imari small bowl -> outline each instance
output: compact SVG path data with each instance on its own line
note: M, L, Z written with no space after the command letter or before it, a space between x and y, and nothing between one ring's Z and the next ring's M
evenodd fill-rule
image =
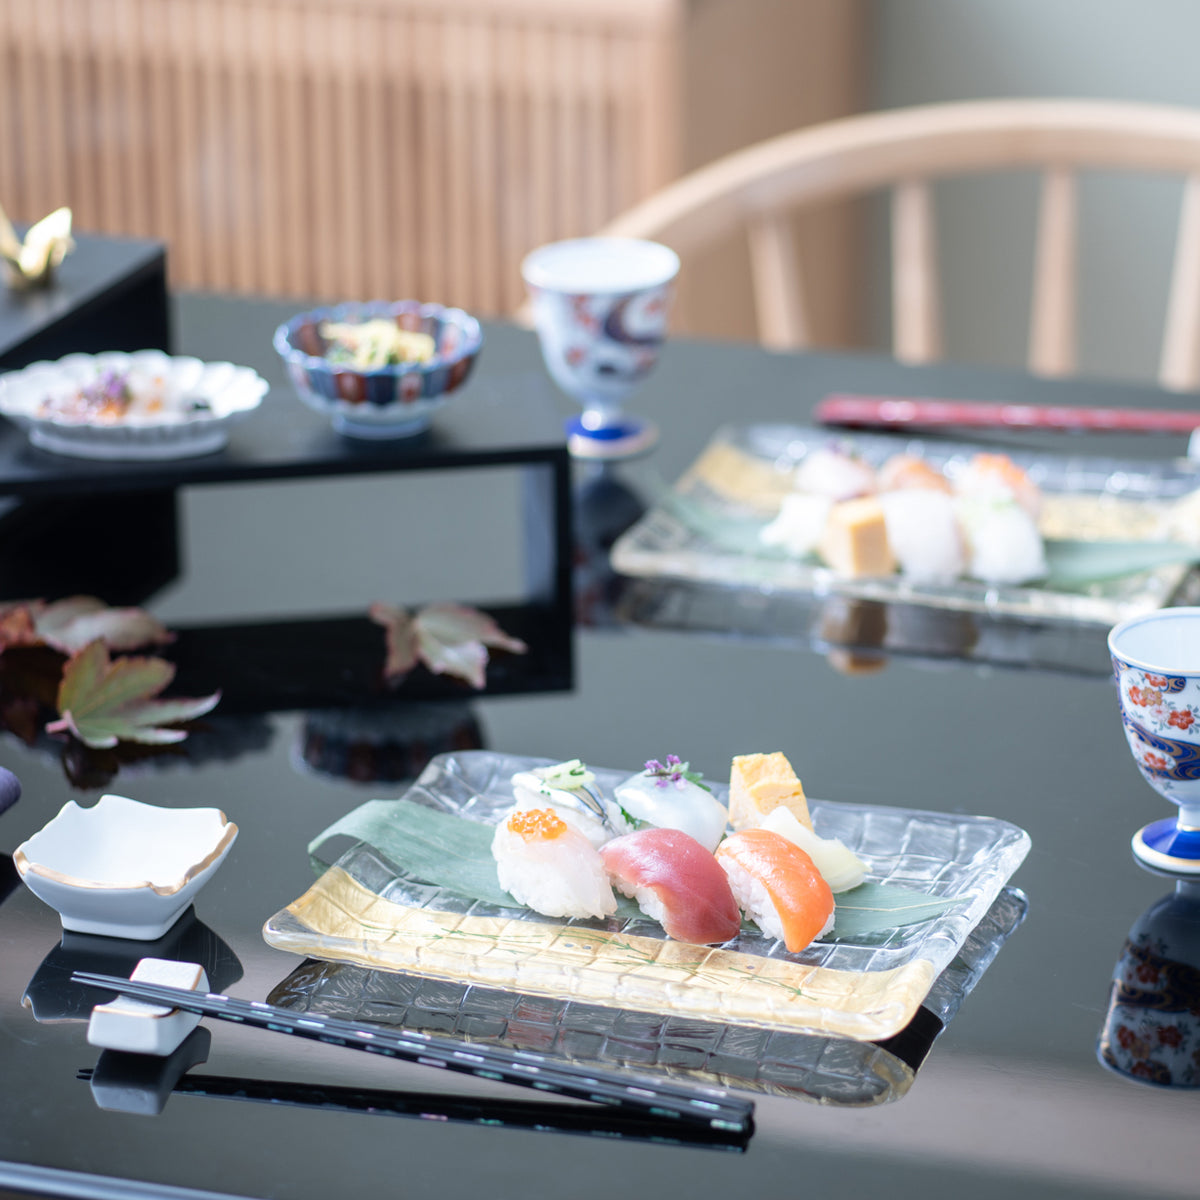
M1152 867L1175 873L1200 875L1200 608L1164 608L1128 619L1113 628L1107 638L1119 692L1120 711L1128 746L1143 777L1162 796L1180 807L1177 815L1148 824L1133 837L1134 855Z
M408 438L424 432L447 397L467 381L484 340L479 322L460 309L410 300L394 302L349 303L300 313L276 329L273 343L302 402L330 417L337 432L352 437L375 439ZM393 319L402 330L430 335L436 350L429 361L398 363L364 368L332 361L326 356L329 345L321 330L326 322L355 324L381 318Z

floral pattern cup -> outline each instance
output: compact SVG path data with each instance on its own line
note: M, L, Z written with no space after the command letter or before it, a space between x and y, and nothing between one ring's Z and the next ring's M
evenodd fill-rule
M652 423L622 413L624 401L654 367L666 334L673 281L680 267L677 255L666 246L644 240L620 238L582 238L543 245L524 258L522 269L547 370L558 385L583 406L583 414L568 422L569 447L575 456L595 459L628 457L648 449L658 437Z
M1200 608L1176 608L1160 610L1128 619L1111 629L1108 641L1118 688L1121 716L1129 748L1143 777L1161 796L1179 806L1179 815L1154 822L1139 831L1133 841L1134 854L1153 867L1174 872L1200 875Z

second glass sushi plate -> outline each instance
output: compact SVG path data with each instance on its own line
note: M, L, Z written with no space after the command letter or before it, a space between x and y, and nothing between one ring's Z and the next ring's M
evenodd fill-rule
M747 932L719 948L672 941L648 918L562 921L525 910L484 905L407 876L364 841L354 845L302 896L267 921L263 934L271 945L300 955L567 1000L776 1030L875 1040L890 1037L908 1024L941 971L950 963L1029 850L1026 832L1000 819L814 800L811 806L818 833L845 841L870 867L867 879L958 902L938 917L852 941L822 941L795 955L759 933ZM491 825L512 804L511 775L550 761L478 751L437 756L404 798ZM634 772L593 768L600 788L609 789ZM712 783L713 792L724 802L728 788Z
M774 518L801 462L816 449L847 445L876 467L897 453L913 454L950 474L987 447L882 434L857 434L780 424L723 427L670 493L614 543L611 565L621 574L643 578L686 580L773 592L826 594L1036 620L1069 620L1108 625L1169 603L1189 569L1175 562L1067 590L1045 585L991 585L963 578L944 584L910 582L901 576L842 578L814 560L769 553L757 534ZM1195 543L1200 518L1200 464L1186 460L1125 461L1006 450L1043 492L1042 532L1047 537L1086 541Z

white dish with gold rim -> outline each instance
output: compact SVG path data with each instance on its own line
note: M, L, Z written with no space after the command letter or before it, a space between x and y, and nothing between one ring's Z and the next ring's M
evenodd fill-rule
M158 938L175 922L220 866L236 838L238 828L216 808L177 809L158 807L109 793L88 809L70 800L48 824L17 848L13 856L18 873L35 895L59 912L64 930L142 940Z

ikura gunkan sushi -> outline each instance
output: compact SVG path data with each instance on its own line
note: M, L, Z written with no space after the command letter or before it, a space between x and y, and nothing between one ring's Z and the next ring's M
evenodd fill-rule
M797 953L833 927L834 899L829 884L823 879L809 855L776 832L755 828L731 834L717 847L716 858L726 873L734 896L745 915L757 924L764 934L783 941L788 952Z
M636 900L644 914L660 923L670 938L697 944L723 943L736 936L740 928L740 912L724 871L709 850L684 831L667 828L647 828L609 841L599 853L616 889Z
M552 808L512 810L495 831L491 847L500 886L520 903L544 915L563 917L601 917L616 912L616 901L601 857L585 835L570 827Z

